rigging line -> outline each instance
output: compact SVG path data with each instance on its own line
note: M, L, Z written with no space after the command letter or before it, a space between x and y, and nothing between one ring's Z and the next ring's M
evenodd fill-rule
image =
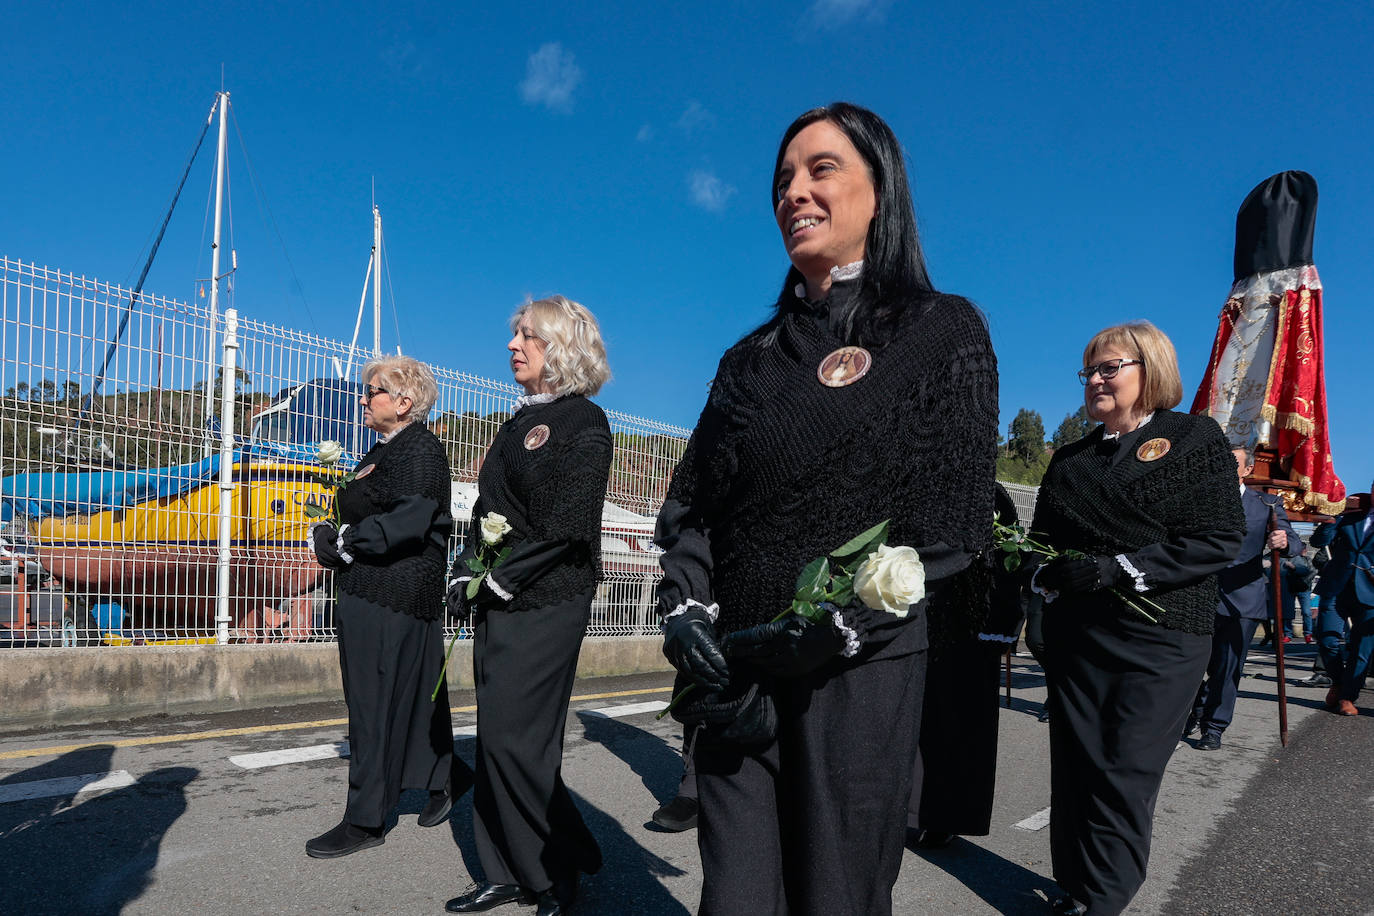
M79 427L88 417L95 398L99 393L106 373L126 329L134 307L140 297L144 283L157 253L181 193L213 118L215 110L222 100L218 93L189 158L146 262L121 317L117 333L109 344L101 367L94 380L91 392L83 402L82 409L74 426Z
M402 346L402 342L399 324L394 291L390 269L389 257L386 253L386 242L383 234L381 241L382 252L380 252L381 262L385 267L387 288L390 299L392 320L398 348Z
M267 215L268 222L280 246L297 293L306 312L312 328L319 334L320 329L311 309L303 285L300 280L275 219L274 215L259 181L251 158L247 150L235 112L231 107L230 112L248 171L250 182L255 194L255 199Z

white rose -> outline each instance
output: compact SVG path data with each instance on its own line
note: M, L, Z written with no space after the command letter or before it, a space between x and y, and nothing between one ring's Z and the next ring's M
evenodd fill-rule
M908 546L893 547L883 544L868 556L855 573L853 584L854 592L866 606L876 610L883 610L900 617L906 617L910 606L922 600L925 594L925 572L916 549Z
M512 530L505 516L492 512L483 517L480 522L480 529L482 541L488 545L494 545L500 542L504 536Z
M340 442L333 440L324 440L318 444L316 456L318 462L326 467L332 466L339 461L343 453L343 448Z

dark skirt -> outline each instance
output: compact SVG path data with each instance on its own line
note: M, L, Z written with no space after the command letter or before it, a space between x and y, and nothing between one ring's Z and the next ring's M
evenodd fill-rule
M489 610L476 616L474 666L478 711L474 821L475 842L487 882L518 885L539 892L575 877L577 872L595 873L602 863L599 847L582 819L561 776L565 727L580 647L588 623L593 592L588 590L560 603L528 611Z
M856 665L829 664L811 675L779 682L773 689L779 720L778 738L761 751L747 752L700 735L694 752L700 808L698 834L703 874L700 916L811 914L831 916L878 916L891 912L891 894L902 862L913 759L920 722L925 668L925 627L923 621L906 626L880 656Z
M913 785L908 811L908 827L940 834L982 836L989 834L995 787L999 717L998 680L1001 656L996 651L1006 645L971 639L931 652L926 680L918 750L913 771Z
M403 789L444 789L453 759L453 734L446 690L441 691L442 703L431 702L430 695L443 667L444 646L441 621L427 621L376 605L355 596L341 594L337 603L336 624L341 671L349 721L349 788L345 820L360 827L382 827L396 804Z
M1210 654L1211 637L1166 629L1102 606L1059 610L1052 603L1044 610L1045 666L1052 688L1049 694L1051 754L1051 847L1055 880L1095 916L1112 916L1125 909L1145 879L1150 849L1153 814L1163 774L1178 741Z

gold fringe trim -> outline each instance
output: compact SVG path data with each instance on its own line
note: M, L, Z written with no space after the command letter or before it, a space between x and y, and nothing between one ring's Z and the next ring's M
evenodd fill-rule
M1268 404L1263 404L1260 414L1262 419L1272 424L1276 421L1277 412L1275 406Z
M1270 422L1287 429L1294 430L1306 437L1311 437L1315 430L1315 424L1313 420L1298 413L1290 412L1275 416L1275 411L1271 408L1267 407L1263 409L1270 414L1264 417Z

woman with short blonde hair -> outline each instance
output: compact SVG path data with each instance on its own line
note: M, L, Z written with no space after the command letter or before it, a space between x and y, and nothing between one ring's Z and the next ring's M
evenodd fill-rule
M563 740L578 658L601 573L601 518L613 454L613 440L604 411L588 399L610 376L597 319L584 307L560 295L523 304L511 320L512 339L506 344L514 381L525 389L508 420L500 426L481 465L478 494L461 554L454 560L448 606L462 619L471 618L474 636L472 655L478 715L473 835L484 879L444 905L448 913L476 913L514 902L538 905L538 916L557 916L572 906L581 873L594 874L601 866L601 849L580 815L562 776ZM499 535L500 559L471 586L489 523L506 532Z
M511 332L517 332L523 322L528 321L536 336L545 343L542 379L546 390L557 395L579 394L585 396L594 396L611 377L605 349L597 319L586 307L561 295L553 296L525 303L517 309L510 322Z
M1052 914L1121 914L1144 882L1150 850L1154 808L1164 771L1177 744L1211 654L1219 600L1218 573L1228 567L1242 546L1246 521L1230 446L1215 419L1172 411L1182 395L1174 349L1167 337L1147 321L1135 321L1106 328L1091 338L1077 373L1088 414L1100 424L1090 434L1055 451L1039 488L1032 529L1040 540L1061 552L1036 570L1031 586L1044 597L1042 662L1049 687L1051 786L1050 840L1053 874L1063 891L1050 902Z
M439 397L437 384L431 371L426 365L411 357L396 355L375 357L363 366L361 378L371 383L374 387L388 391L396 398L406 397L412 401L408 421L424 421Z
M1141 361L1144 377L1139 402L1144 411L1173 408L1181 402L1182 386L1175 348L1169 338L1149 321L1137 320L1105 328L1094 335L1084 350L1083 362L1085 366L1090 364L1094 353L1115 349Z

